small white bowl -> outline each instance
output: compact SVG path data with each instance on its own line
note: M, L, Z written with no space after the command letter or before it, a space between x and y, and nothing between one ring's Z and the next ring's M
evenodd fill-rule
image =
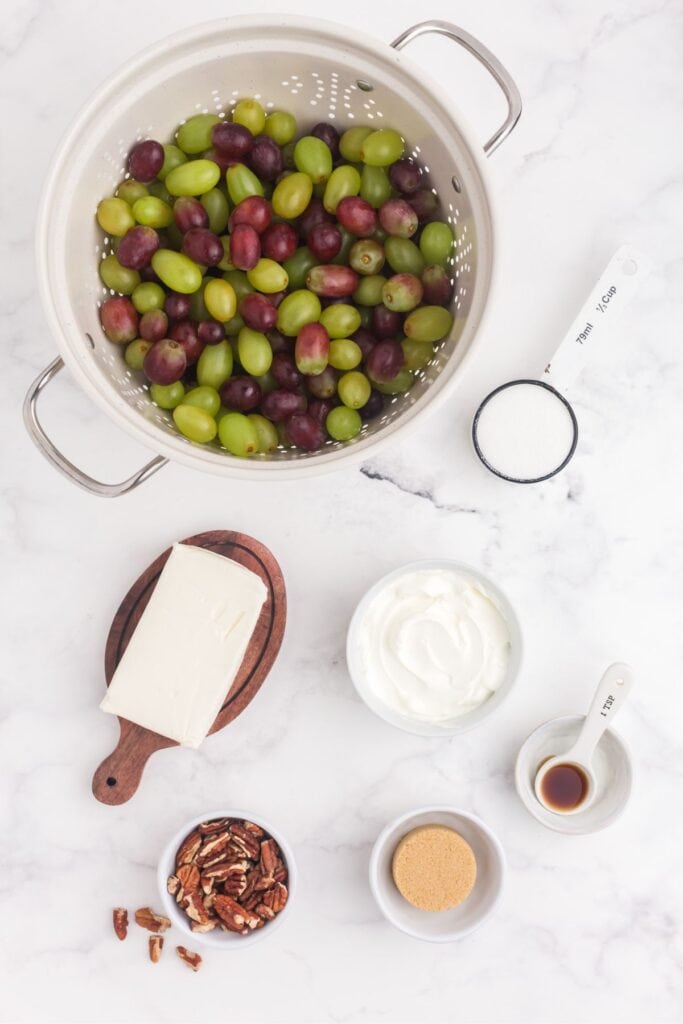
M473 567L452 559L432 559L410 563L382 577L364 594L353 615L347 633L346 655L349 674L361 699L374 713L388 723L409 733L432 737L451 736L463 733L478 725L500 707L511 691L520 671L523 651L523 641L519 621L509 600L497 585ZM497 691L476 709L455 718L439 723L431 723L401 715L383 703L373 692L365 676L360 650L359 635L362 621L375 597L389 584L404 575L423 570L444 570L470 576L483 586L494 600L507 624L510 636L510 656L505 677Z
M247 947L272 934L289 913L295 893L297 881L297 870L292 849L279 832L266 821L242 810L223 809L201 814L185 824L170 840L161 855L157 871L157 883L165 915L194 943L221 949L238 949ZM245 936L220 929L205 933L192 931L190 920L167 890L167 878L175 872L175 859L178 848L187 835L201 823L224 817L250 821L264 829L277 843L288 871L288 899L282 911L262 927Z
M380 910L386 919L398 929L415 938L435 942L446 942L461 939L476 929L493 911L500 899L505 875L505 858L501 844L492 831L477 817L452 807L436 805L419 808L401 816L385 827L374 844L369 865L370 887ZM408 833L417 827L435 824L444 825L457 831L472 848L476 860L477 872L474 888L466 900L458 906L449 910L434 912L420 910L408 902L399 892L392 878L392 858L399 841Z
M568 835L583 835L597 832L609 826L621 815L629 800L632 787L632 768L630 755L622 739L614 730L608 729L603 735L593 755L592 765L596 782L595 797L584 810L579 809L571 814L556 813L546 808L537 798L534 789L534 780L539 767L546 759L569 749L577 737L584 721L584 716L564 716L546 722L531 733L520 749L515 765L515 781L518 794L528 811L541 823L554 831Z

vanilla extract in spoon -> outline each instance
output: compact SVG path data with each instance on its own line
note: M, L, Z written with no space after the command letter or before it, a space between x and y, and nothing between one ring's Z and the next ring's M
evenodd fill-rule
M541 784L541 794L544 802L550 809L564 812L577 809L585 799L589 789L588 779L580 767L569 763L560 763L550 768L543 777Z

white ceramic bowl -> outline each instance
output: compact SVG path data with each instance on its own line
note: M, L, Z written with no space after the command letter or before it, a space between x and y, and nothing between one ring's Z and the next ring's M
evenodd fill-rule
M632 768L630 755L623 741L614 730L608 729L603 735L594 754L592 764L596 782L596 796L584 810L578 810L569 815L552 812L540 803L534 792L534 781L538 768L545 759L569 749L578 735L584 721L584 716L564 716L546 722L538 727L522 745L516 761L515 780L517 791L527 810L541 823L554 831L569 835L582 835L594 833L608 827L621 815L629 800L632 787Z
M273 933L290 911L295 894L297 882L297 870L292 849L284 838L272 825L260 818L242 810L221 809L199 815L188 822L171 837L160 858L157 873L157 883L165 915L169 917L173 925L186 935L194 945L200 944L214 948L230 950L248 947ZM181 843L189 833L201 823L223 817L236 818L253 822L265 830L278 844L288 871L288 899L284 908L275 918L250 934L244 936L219 929L205 933L192 932L190 920L166 889L168 877L174 873L176 853Z
M505 875L505 856L500 842L490 829L476 816L448 806L426 806L404 814L385 827L374 844L370 860L369 875L372 893L384 917L398 929L415 938L435 942L446 942L461 939L476 929L492 912L500 899ZM422 911L406 901L395 886L391 869L393 853L400 840L409 832L418 827L430 824L440 824L454 829L470 844L476 860L477 874L474 887L468 898L456 908L438 912Z
M460 734L478 725L498 708L508 696L518 676L521 667L523 651L522 633L517 616L507 597L496 584L473 567L455 560L447 559L432 559L410 563L384 576L367 591L359 603L352 617L347 634L346 655L349 674L360 697L373 712L390 724L413 734L436 737ZM511 646L509 663L504 681L497 691L484 703L474 710L458 717L436 724L400 715L381 701L373 692L365 676L360 650L359 636L362 622L372 601L387 585L404 575L421 570L448 570L471 576L483 586L494 600L508 625Z

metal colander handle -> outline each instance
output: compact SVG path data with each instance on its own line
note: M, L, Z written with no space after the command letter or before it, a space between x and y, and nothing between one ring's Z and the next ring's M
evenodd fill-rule
M37 414L37 403L40 393L64 366L62 358L58 356L48 367L39 374L28 390L23 407L24 422L31 438L44 456L67 478L87 492L102 497L116 497L130 492L165 465L168 460L161 456L157 456L129 478L118 484L105 484L91 477L72 464L56 447L43 429Z
M490 50L476 38L458 26L451 23L437 20L423 22L408 28L391 43L392 48L400 50L413 40L422 35L434 33L444 36L462 46L476 58L489 72L497 82L505 96L508 107L508 113L504 122L484 145L484 152L487 156L491 155L512 131L521 116L522 102L520 93L514 81L506 69Z

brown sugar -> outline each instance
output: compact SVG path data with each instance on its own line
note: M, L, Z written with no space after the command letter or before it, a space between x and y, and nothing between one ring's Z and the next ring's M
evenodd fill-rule
M442 911L459 905L469 896L475 883L477 870L475 857L469 844L454 829L441 825L426 825L414 829L402 838L395 849L392 861L392 875L398 890L405 899L419 909L429 911Z

